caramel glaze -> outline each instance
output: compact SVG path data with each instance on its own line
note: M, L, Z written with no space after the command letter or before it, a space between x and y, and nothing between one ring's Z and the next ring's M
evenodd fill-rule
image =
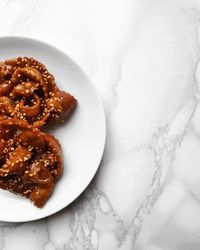
M25 120L36 127L41 127L48 123L63 120L71 113L76 106L77 102L73 96L63 91L60 91L56 85L54 77L49 73L45 66L33 58L23 57L18 57L18 58L7 60L0 63L0 115L4 115L18 119Z
M0 119L0 188L22 195L28 198L38 207L43 207L43 206L51 194L55 184L62 172L62 156L60 144L53 136L43 133L37 128L32 125L30 125L25 121L13 118L5 117L1 116Z

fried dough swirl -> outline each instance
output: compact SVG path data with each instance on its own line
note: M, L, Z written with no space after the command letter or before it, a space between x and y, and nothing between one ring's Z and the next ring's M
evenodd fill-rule
M62 158L61 147L58 141L51 135L43 133L37 128L32 125L30 125L25 121L13 118L5 117L0 117L0 188L8 190L14 193L19 194L28 198L38 207L43 207L43 206L51 194L55 184L62 172L63 167L62 164Z
M60 91L56 85L53 75L51 75L43 64L32 58L24 57L18 57L18 58L7 60L3 62L0 62L0 115L3 115L24 120L36 127L41 127L49 122L63 120L73 111L77 103L76 99L71 95L63 91Z

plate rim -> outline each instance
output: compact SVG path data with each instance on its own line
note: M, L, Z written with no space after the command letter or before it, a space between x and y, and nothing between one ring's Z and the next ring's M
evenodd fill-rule
M51 211L45 215L37 216L35 217L37 218L28 218L12 220L6 219L1 219L0 217L0 221L5 222L10 222L15 223L36 221L42 219L46 218L57 213L61 211L68 206L80 196L87 188L90 184L94 178L100 166L103 156L105 149L107 132L106 119L104 107L95 86L90 78L87 74L75 60L64 51L53 44L50 43L40 39L26 36L16 35L8 35L4 36L0 36L0 41L8 39L22 41L24 40L35 43L39 43L46 47L46 46L55 50L62 54L72 62L84 76L88 80L87 82L94 92L95 96L95 98L100 108L102 119L102 143L99 155L97 161L97 165L95 169L94 173L92 173L90 181L87 184L82 190L75 195L75 197L70 200L66 206L66 204L60 207L54 211Z

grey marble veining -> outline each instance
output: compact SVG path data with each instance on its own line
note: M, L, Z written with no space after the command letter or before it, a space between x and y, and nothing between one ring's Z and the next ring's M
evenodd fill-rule
M47 250L115 250L178 250L198 250L200 246L200 167L200 68L199 64L200 46L200 1L134 0L99 0L74 1L68 0L48 1L2 0L0 4L2 26L0 30L0 35L21 35L35 37L49 42L62 49L76 60L93 81L104 105L107 122L107 139L105 151L99 171L90 185L81 196L68 207L49 218L27 223L0 223L0 250L22 249Z

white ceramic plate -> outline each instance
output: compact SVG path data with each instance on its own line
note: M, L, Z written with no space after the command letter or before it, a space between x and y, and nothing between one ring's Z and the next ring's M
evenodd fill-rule
M90 182L94 176L98 168L104 150L106 129L104 111L101 103L89 79L74 61L65 54L56 48L43 42L27 38L15 37L4 37L0 39L0 61L10 58L21 56L33 57L46 65L47 69L53 74L60 89L67 91L76 97L78 101L77 109L66 123L51 130L51 133L57 137L61 143L64 159L64 169L62 177L58 182L52 195L42 209L37 208L27 199L18 195L15 195L7 191L0 190L0 221L18 222L34 220L48 216L64 208L80 195Z

